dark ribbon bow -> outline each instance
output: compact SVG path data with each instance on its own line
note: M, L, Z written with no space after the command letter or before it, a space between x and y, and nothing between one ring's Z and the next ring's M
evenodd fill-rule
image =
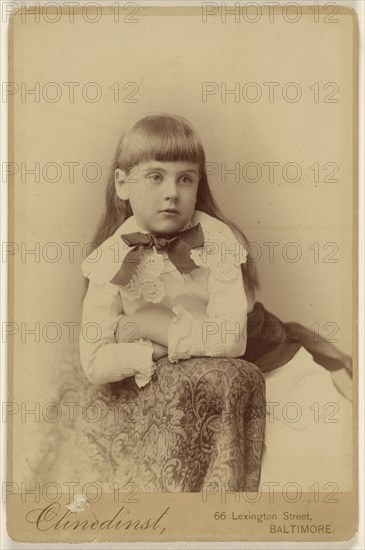
M173 234L146 234L138 232L121 235L122 240L130 247L134 247L125 257L121 267L110 282L122 286L127 285L133 276L145 249L151 249L153 246L158 251L166 250L170 260L181 273L188 273L198 267L193 261L190 256L190 250L204 245L204 240L201 225L197 225L184 231Z

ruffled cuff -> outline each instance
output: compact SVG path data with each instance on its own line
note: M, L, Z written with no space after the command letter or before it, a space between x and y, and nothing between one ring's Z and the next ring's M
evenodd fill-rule
M168 339L168 357L171 362L177 362L183 359L189 359L191 355L192 328L194 319L193 315L181 306L175 306L172 310L176 316L172 321L168 329L167 337Z
M222 322L219 318L212 318L208 319L194 319L192 328L191 349L191 355L194 356L221 357L225 357L225 347L221 336L222 332L221 328Z
M143 361L137 362L133 365L137 371L134 377L136 383L139 388L143 387L149 383L155 370L156 366L152 359L153 349L152 344L150 340L141 339L137 342L146 348L146 352L149 360L144 359Z
M168 329L168 357L171 362L176 362L196 356L224 357L226 349L221 336L222 332L221 327L222 321L218 318L204 319L196 318L189 312L179 305L172 309L176 316L173 320ZM224 320L224 327L226 323Z

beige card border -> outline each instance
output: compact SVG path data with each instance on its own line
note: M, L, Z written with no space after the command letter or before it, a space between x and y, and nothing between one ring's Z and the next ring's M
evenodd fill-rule
M202 503L202 494L142 494L139 503L132 503L131 515L143 523L150 518L149 527L133 531L113 528L113 523L98 531L91 527L96 518L101 522L109 521L124 506L114 524L121 519L130 502L126 497L115 503L112 494L104 494L101 499L76 518L81 524L77 529L63 529L62 525L46 530L38 530L33 523L25 522L25 516L29 513L35 514L34 509L46 508L50 503L22 503L20 493L10 497L7 503L7 527L9 535L14 541L39 543L52 542L58 543L103 542L232 541L290 541L305 542L350 540L358 530L358 443L358 377L358 266L358 115L359 23L356 11L350 7L340 6L336 15L349 16L353 19L353 141L354 145L353 166L354 173L353 190L354 195L353 264L353 356L354 362L353 393L353 410L354 414L353 431L353 459L354 489L350 492L336 494L340 502L330 505L332 531L325 533L284 533L271 535L263 530L262 524L255 523L243 524L238 520L238 524L216 521L211 517L216 513L226 512L227 519L237 513L247 514L244 498L240 497L242 509L238 512L233 495L228 495L225 504L214 495L209 503ZM269 494L263 494L256 506L251 503L248 507L251 514L272 514L274 505L277 515L286 510L294 514L313 513L313 507L317 506L315 524L328 525L327 504L312 504L313 494L304 492L300 501L292 504L286 502L280 494L275 495L275 502L270 502ZM139 16L201 15L201 7L139 6ZM8 270L8 322L14 321L14 263L10 258ZM26 7L12 16L9 25L9 80L14 81L14 21ZM9 223L8 234L9 241L14 241L14 177L10 177L8 192ZM13 477L12 452L14 438L12 417L8 421L7 480L11 481ZM13 385L14 347L12 341L8 346L8 396L10 402L14 399ZM9 162L14 161L14 102L11 97L9 104ZM65 494L58 504L65 510L68 503ZM302 14L312 14L310 6L301 6ZM318 498L323 501L329 493L319 493ZM277 12L283 9L282 5L276 5L273 9ZM82 529L81 522L88 521L88 528ZM268 12L269 7L261 6L263 14ZM324 7L319 5L319 13L324 14ZM75 16L81 12L81 8L75 8ZM101 6L104 13L107 6Z

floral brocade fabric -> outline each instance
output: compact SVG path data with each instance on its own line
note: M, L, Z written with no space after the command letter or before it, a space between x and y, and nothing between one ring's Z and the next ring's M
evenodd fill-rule
M46 423L41 427L42 443L36 456L27 458L35 481L76 481L80 483L98 482L108 491L116 483L122 488L134 484L141 492L200 492L207 483L223 484L227 490L242 491L256 491L259 486L265 427L265 391L263 375L257 367L240 359L214 358L193 358L173 365L166 359L160 360L150 383L139 390L132 377L117 383L96 386L88 383L79 365L76 350L72 350L59 373L57 403L78 403L71 414L62 416L61 420L55 424Z

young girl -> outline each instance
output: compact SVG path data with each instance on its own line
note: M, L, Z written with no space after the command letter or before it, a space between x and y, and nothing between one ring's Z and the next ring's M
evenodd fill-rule
M223 217L214 201L208 186L203 147L195 131L183 117L167 115L152 115L141 119L123 136L115 156L114 170L107 191L106 212L95 237L96 249L83 263L83 274L89 281L83 307L83 326L94 327L96 338L80 337L80 356L83 369L89 381L97 385L112 383L113 391L125 407L121 430L124 434L122 455L124 479L139 479L145 490L197 491L212 480L218 480L233 490L256 490L259 482L265 418L264 381L258 368L238 358L245 353L247 309L258 281L252 264L247 262L246 239L234 225ZM134 416L130 414L131 401L136 406Z
M203 148L193 128L181 117L156 115L143 118L123 137L116 153L114 169L107 191L107 209L96 236L96 249L82 264L89 284L83 307L83 326L80 348L81 363L89 383L80 369L78 356L72 348L55 372L57 392L54 402L82 404L82 417L68 419L63 415L57 426L46 422L43 456L33 467L37 480L104 484L106 492L117 486L120 491L220 492L226 490L235 491L268 490L274 480L278 483L296 482L309 493L317 482L324 488L332 480L341 481L340 488L348 491L352 484L351 405L337 393L328 370L350 368L351 360L329 343L319 342L316 334L295 323L283 323L258 303L254 303L254 291L258 284L252 263L247 262L245 237L221 215L208 189ZM266 411L268 417L265 456L262 461ZM265 374L267 411L265 405L263 370Z

